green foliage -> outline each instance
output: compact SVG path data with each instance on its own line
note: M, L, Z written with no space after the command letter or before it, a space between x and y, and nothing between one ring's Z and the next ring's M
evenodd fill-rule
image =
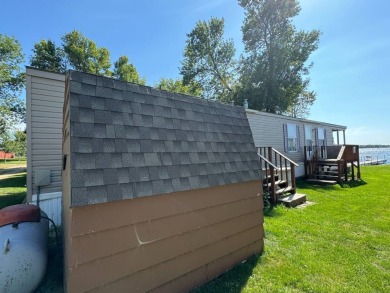
M313 104L316 99L316 93L313 91L304 91L298 96L293 104L289 106L289 107L285 113L286 115L291 116L297 118L306 118L310 113L310 106L313 105Z
M24 103L18 96L21 92L25 83L25 75L21 66L24 61L24 56L22 52L22 49L19 43L15 38L0 34L0 145L4 137L8 137L10 129L17 123L24 121L25 117L25 108Z
M67 56L70 65L76 70L84 72L98 75L111 76L110 66L111 68L110 55L109 50L103 47L99 48L95 42L87 38L78 31L75 30L66 34L62 37L63 45L63 49Z
M235 63L234 56L235 52L233 40L223 40L224 26L224 19L212 18L208 21L198 21L194 29L187 36L186 46L183 53L184 58L180 72L183 77L183 85L194 83L198 84L202 89L202 97L210 99L217 99L225 101L231 101L234 93L235 74L234 76Z
M200 86L193 82L190 83L186 85L183 84L182 80L178 80L163 78L161 78L159 82L154 86L157 88L171 92L179 93L194 96L201 96L201 90Z
M62 73L66 71L66 67L65 56L64 52L61 47L57 47L54 42L50 40L42 40L34 44L33 55L30 59L30 65L37 68L56 72L60 72Z
M24 84L25 77L21 65L24 61L24 56L22 52L22 49L19 43L15 38L0 34L0 93L1 97L6 96L10 92L19 92L23 88Z
M23 131L19 130L15 132L14 137L12 140L8 138L4 139L3 144L3 149L7 152L11 153L15 153L15 155L19 157L27 155L26 154L27 143L26 138L26 133Z
M131 63L129 63L129 60L127 56L123 55L114 63L114 66L113 77L127 82L130 82L138 84L145 85L146 81L144 78L140 78L139 74L136 69L134 65Z
M316 50L318 46L320 32L316 30L308 31L298 31L292 23L292 18L298 15L300 8L296 0L283 0L279 1L269 0L239 0L239 4L245 9L245 19L242 29L245 48L245 54L241 61L240 87L238 95L240 100L247 98L251 108L274 113L281 113L285 112L297 115L293 108L297 105L306 105L309 97L309 104L314 102L316 96L315 92L308 90L310 80L306 77L313 64L307 62L312 52ZM299 116L306 116L308 108L299 111Z

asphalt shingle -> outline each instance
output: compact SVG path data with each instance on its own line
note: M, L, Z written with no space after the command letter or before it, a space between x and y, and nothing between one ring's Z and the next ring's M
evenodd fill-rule
M86 205L172 192L211 187L260 179L259 165L251 131L243 108L195 98L103 77L72 71L70 71L70 126L72 205Z

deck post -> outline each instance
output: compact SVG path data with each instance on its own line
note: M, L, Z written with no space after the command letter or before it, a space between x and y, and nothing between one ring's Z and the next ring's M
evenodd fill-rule
M348 172L347 165L347 161L344 155L344 163L343 161L344 167L344 173L345 179L344 177L345 182L348 182Z
M308 178L307 165L308 165L307 160L307 146L304 146L304 164L305 176L306 180Z
M287 163L287 159L284 159L285 173L286 178L286 182L287 186L289 185L288 170ZM282 158L280 155L281 167L281 172L283 175L282 162ZM292 177L291 180L293 180Z
M292 164L290 164L291 170L291 177L292 187L294 190L294 195L296 192L296 187L295 172L295 166Z
M276 204L277 202L275 186L275 171L273 166L270 166L270 171L271 175L270 173L271 179L271 197L272 195L273 204Z
M272 163L273 163L272 152L272 147L268 147L268 160ZM277 163L276 161L275 163Z
M359 145L356 146L357 152L357 179L361 180L359 179L361 179L360 174L360 150Z
M343 130L343 141L344 145L346 145L346 141L345 130Z
M341 161L339 160L337 161L338 165L338 181L340 185L341 183Z

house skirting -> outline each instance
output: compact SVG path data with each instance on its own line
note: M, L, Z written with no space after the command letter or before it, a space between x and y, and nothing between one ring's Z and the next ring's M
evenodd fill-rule
M47 214L50 219L52 219L57 226L61 225L61 209L62 192L54 192L52 193L48 193L40 194L39 199L39 205L42 210ZM37 194L33 194L31 203L37 205Z

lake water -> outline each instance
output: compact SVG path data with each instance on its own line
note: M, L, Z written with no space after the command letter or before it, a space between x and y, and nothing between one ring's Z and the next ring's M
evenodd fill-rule
M366 156L371 156L372 160L387 160L386 164L390 164L390 148L360 148L360 161L363 165L366 158Z

